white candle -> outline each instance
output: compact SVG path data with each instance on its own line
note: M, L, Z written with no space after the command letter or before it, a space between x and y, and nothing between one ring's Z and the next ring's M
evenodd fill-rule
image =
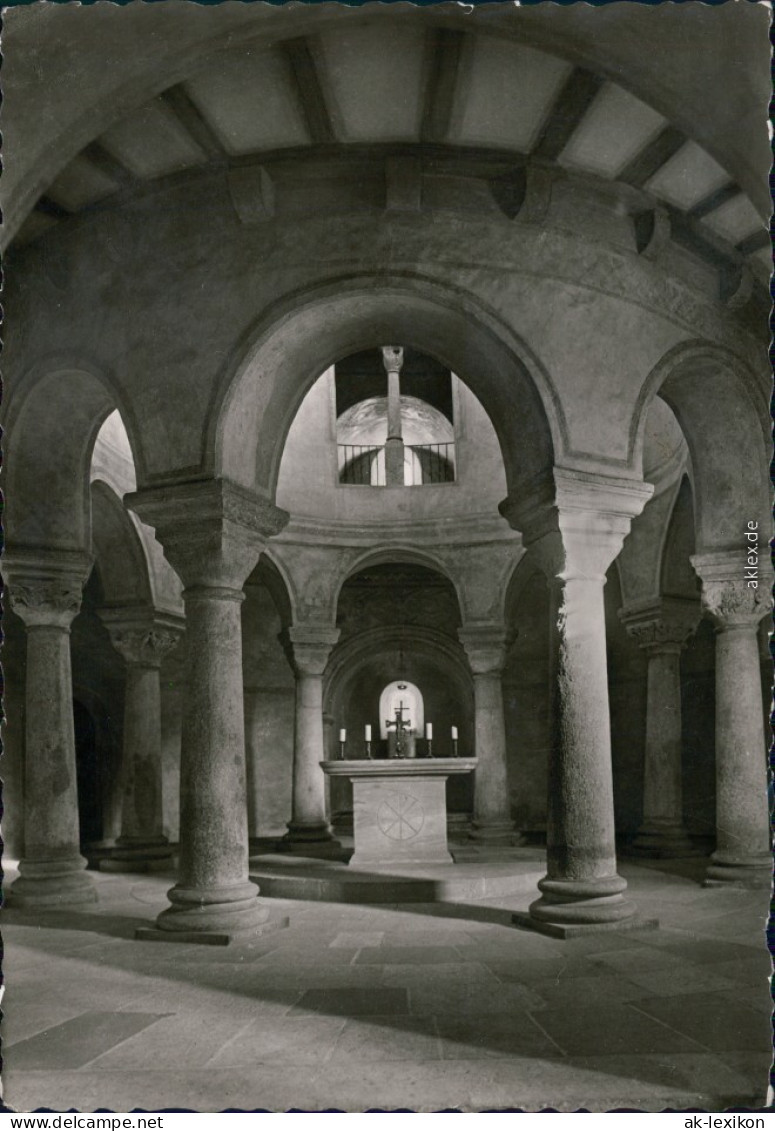
M340 743L344 743L346 740L346 729L342 728L339 732L339 739Z
M365 726L365 741L370 742L372 738L372 730L371 725L367 724Z
M458 741L458 730L456 726L451 726L451 736L453 741Z
M425 736L427 740L432 740L433 736L433 728L432 723L426 723L425 730Z

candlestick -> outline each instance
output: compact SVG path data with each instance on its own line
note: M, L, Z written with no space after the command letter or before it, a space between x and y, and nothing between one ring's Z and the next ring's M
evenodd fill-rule
M458 740L454 738L452 742L453 752L453 757L458 758Z
M370 741L365 741L365 749L367 759L372 759L372 745Z
M345 761L346 753L346 728L341 728L339 732L340 752L340 759Z

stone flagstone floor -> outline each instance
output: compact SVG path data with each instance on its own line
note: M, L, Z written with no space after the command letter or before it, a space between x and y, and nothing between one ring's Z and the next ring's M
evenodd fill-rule
M533 892L454 904L354 905L267 899L290 916L290 928L248 945L217 947L135 942L134 927L149 924L163 904L170 876L134 877L94 873L101 902L85 911L34 916L10 909L3 913L6 949L3 1039L5 1104L16 1110L244 1109L490 1109L503 1107L608 1110L619 1107L642 1109L760 1107L765 1102L772 1048L765 925L769 893L701 888L702 861L621 865L642 913L660 918L660 929L595 935L564 942L510 927L510 911L526 909Z

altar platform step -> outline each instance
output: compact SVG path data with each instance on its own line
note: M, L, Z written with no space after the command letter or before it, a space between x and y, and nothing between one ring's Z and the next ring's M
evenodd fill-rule
M451 846L456 863L449 865L413 867L404 865L383 871L367 871L350 868L344 860L327 860L295 855L266 854L250 857L250 878L257 883L263 896L290 899L347 903L381 904L451 902L483 899L535 891L537 882L545 872L544 853L536 848L473 849L466 846Z

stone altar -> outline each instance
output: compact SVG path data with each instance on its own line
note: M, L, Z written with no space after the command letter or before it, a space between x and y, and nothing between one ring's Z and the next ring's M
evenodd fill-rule
M324 761L319 764L327 775L348 777L353 785L354 834L355 850L349 863L351 867L386 870L396 866L415 865L433 865L454 863L447 846L446 781L451 774L471 773L477 766L476 758L427 758L423 759L353 760Z

